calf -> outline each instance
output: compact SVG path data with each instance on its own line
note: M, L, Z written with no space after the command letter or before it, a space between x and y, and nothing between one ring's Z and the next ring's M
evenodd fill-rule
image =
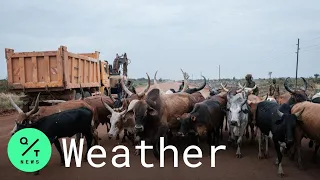
M78 133L82 133L85 137L87 142L87 149L85 157L87 157L88 150L90 149L92 145L93 131L91 123L92 123L93 114L91 110L85 107L75 108L76 109L67 110L46 116L41 117L41 118L34 122L26 119L21 122L16 122L17 127L12 134L22 129L27 128L34 128L39 130L43 132L47 136L52 145L53 142L60 155L61 165L65 164L64 163L64 158L59 139L65 137L71 137ZM40 170L35 173L35 174L39 174Z
M242 142L242 138L244 134L244 132L248 124L249 112L247 102L248 97L246 92L244 91L235 95L231 95L228 91L227 97L228 101L227 106L227 115L229 126L230 133L231 135L229 141L235 141L237 145L237 149L236 156L237 158L241 158L242 156L240 149L241 144Z
M255 104L256 108L256 113L255 117L256 121L256 125L258 128L258 132L259 148L258 159L262 158L261 147L261 133L266 136L272 133L272 138L277 154L277 158L276 163L278 166L278 174L283 178L284 174L282 167L282 155L279 142L285 143L287 147L291 147L294 141L294 137L293 133L297 118L301 113L301 112L294 114L290 114L290 106L287 104L280 105L275 102L265 101ZM266 139L266 144L265 155L267 158L268 154L268 142ZM247 103L252 104L250 101Z

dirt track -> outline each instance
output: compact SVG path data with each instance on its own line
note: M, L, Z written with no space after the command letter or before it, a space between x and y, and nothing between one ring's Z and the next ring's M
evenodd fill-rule
M179 168L173 168L173 158L171 154L166 156L164 169L159 167L159 162L153 156L149 149L147 150L146 163L154 163L154 168L146 169L140 163L140 157L133 154L134 149L130 144L126 144L130 150L130 168L124 168L118 169L112 166L111 159L115 153L111 152L112 148L119 143L115 140L109 140L106 136L106 126L99 126L99 134L102 139L101 144L107 151L106 165L99 169L95 169L89 166L87 162L82 162L82 168L76 168L73 160L70 168L66 168L59 165L59 156L53 145L53 152L52 157L48 165L41 171L39 176L35 176L31 174L21 172L13 167L9 161L7 155L7 145L9 138L9 132L13 129L15 114L0 117L0 172L1 180L24 179L22 180L37 179L46 180L81 179L85 180L92 179L107 179L111 180L120 179L149 179L158 180L173 179L177 180L181 179L206 179L223 180L227 179L248 180L252 179L269 180L280 179L277 175L277 167L274 165L276 154L272 147L270 149L270 159L257 160L257 144L251 146L246 139L243 145L242 150L243 155L242 159L236 159L235 154L236 150L228 146L226 151L218 151L216 155L216 167L211 169L210 156L205 143L201 147L203 152L202 164L199 168L191 169L184 164L181 154L184 152L179 152ZM290 180L315 180L320 178L320 165L312 164L310 161L313 150L308 148L305 139L302 150L303 160L306 170L302 171L298 170L295 162L289 160L287 156L283 158L283 169L286 175L285 179ZM161 85L164 90L167 90L169 86L177 88L179 84L167 83ZM228 135L224 132L224 140L221 144L225 144ZM101 162L101 160L92 160L95 162ZM195 163L198 161L190 161Z

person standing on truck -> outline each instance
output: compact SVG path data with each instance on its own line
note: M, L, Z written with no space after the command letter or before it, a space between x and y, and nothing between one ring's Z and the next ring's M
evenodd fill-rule
M113 66L113 72L114 74L118 74L119 66L119 56L120 55L116 54L116 58L114 59Z

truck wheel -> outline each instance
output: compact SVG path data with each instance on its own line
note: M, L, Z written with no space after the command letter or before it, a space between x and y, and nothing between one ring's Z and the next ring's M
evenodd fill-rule
M82 96L80 92L76 92L74 99L77 100L81 98Z
M91 95L91 93L87 91L84 91L84 97L87 98L85 97L90 97Z
M107 97L108 96L108 92L106 88L104 89L104 93Z

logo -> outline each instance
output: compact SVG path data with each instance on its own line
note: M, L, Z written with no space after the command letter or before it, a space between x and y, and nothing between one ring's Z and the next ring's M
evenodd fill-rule
M14 166L18 169L24 172L35 172L41 169L46 166L49 161L51 157L52 150L50 141L44 133L36 129L32 128L26 128L18 131L10 138L7 151L9 159Z

